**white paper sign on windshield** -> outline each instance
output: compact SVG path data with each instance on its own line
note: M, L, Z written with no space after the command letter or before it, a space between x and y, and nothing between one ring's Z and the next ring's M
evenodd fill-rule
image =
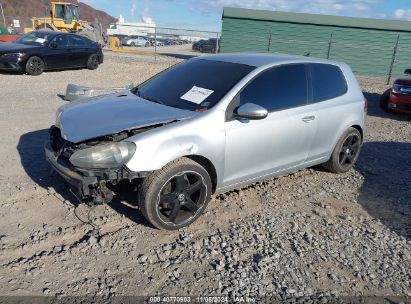
M38 38L34 41L37 43L43 44L46 40L42 38Z
M194 86L192 86L194 87L180 98L197 104L200 104L211 95L214 91L212 90L207 89Z

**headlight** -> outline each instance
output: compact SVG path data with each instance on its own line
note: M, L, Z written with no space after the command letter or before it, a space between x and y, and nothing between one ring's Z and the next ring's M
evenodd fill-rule
M18 52L20 53L7 53L2 55L1 57L10 58L22 58L26 57L26 54L24 53Z
M115 142L111 143L103 144L92 147L76 151L70 158L70 162L75 166L80 168L91 169L104 169L117 168L129 161L134 154L136 149L136 145L131 142Z

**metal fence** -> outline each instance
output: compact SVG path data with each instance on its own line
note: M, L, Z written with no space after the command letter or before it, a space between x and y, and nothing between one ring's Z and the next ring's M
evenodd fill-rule
M219 53L219 48L220 32L206 31L184 28L160 27L150 24L117 23L111 25L107 30L107 38L114 37L118 39L111 49L116 52L132 54L151 55L157 58L158 55L164 55L185 58L196 56L202 53ZM0 15L0 26L7 29L8 32L14 34L23 34L25 28L32 28L32 22L30 18L22 18L11 16L4 16ZM128 44L124 41L128 38L134 41ZM141 45L141 41L146 41ZM140 42L135 41L139 38Z
M405 68L410 68L411 48L411 33L400 33L385 31L331 27L321 27L313 25L300 25L288 23L287 24L267 22L257 23L242 19L240 24L227 19L223 24L223 30L221 40L221 52L265 52L282 53L332 59L348 63L357 75L381 77L386 77L388 82L395 76L402 75Z
M119 52L154 55L172 55L177 57L186 58L198 55L201 53L219 53L219 48L220 32L203 31L199 30L167 27L158 27L152 24L141 24L135 25L127 23L118 23L110 26L107 32L108 37L118 37L118 47L111 47L113 51L119 51Z

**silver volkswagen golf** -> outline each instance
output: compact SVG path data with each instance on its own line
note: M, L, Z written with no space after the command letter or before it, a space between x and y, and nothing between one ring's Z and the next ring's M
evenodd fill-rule
M293 172L308 167L320 164L332 172L343 173L351 169L357 160L363 140L367 103L353 74L347 64L313 58L279 55L247 54L226 54L198 57L177 65L157 75L130 91L91 98L85 101L69 103L58 110L56 124L50 128L50 141L45 144L46 157L55 170L72 186L83 201L91 203L108 203L113 195L110 187L124 180L136 180L139 208L150 223L160 229L178 229L188 225L197 219L206 207L211 195L242 187L260 180Z

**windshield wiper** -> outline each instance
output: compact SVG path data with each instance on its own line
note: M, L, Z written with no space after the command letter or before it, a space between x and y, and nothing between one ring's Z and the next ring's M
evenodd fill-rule
M146 100L152 102L160 104L164 104L163 103L159 101L152 98L145 96L141 96L140 94L137 96L141 97L141 98Z
M141 95L141 93L138 87L137 87L131 92L141 98L146 100L149 101L160 104L164 104L163 103L150 97Z

